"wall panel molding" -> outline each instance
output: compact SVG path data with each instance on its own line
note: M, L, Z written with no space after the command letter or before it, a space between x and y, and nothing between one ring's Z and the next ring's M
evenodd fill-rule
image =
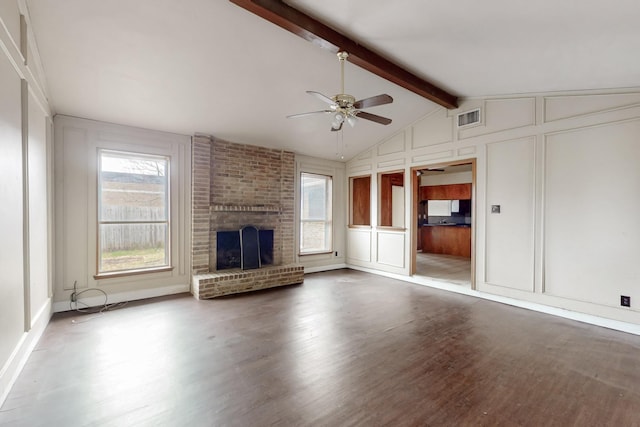
M544 121L548 123L560 120L580 117L640 105L640 93L623 93L621 94L570 95L560 96L550 96L544 97Z
M536 124L536 97L525 97L523 98L513 98L491 99L485 99L481 114L484 119L484 126L476 126L468 128L458 128L458 139L461 140L484 135L491 134L534 125Z
M640 174L637 167L640 157L636 142L640 133L640 117L553 133L545 135L544 214L544 269L544 294L616 308L620 307L619 295L640 296L637 283L634 279L640 272L636 262L640 254L640 245L636 237L640 232L640 226L632 215L624 214L640 210L640 202L631 194L640 194ZM615 225L602 219L615 215ZM637 307L631 307L630 311L639 311ZM572 221L562 221L567 216Z
M364 173L371 172L373 166L370 164L364 164L362 165L358 165L348 166L347 169L348 174L351 175L360 173Z
M384 156L392 154L403 153L406 149L406 133L403 131L394 136L388 140L382 143L377 146L377 156Z
M411 160L413 164L418 163L426 163L438 160L450 159L454 157L454 152L455 151L451 150L444 151L426 154L414 156Z
M405 233L377 231L377 263L398 268L405 268L406 264L405 259Z
M522 139L492 143L487 145L486 196L487 214L486 218L485 263L485 281L489 284L531 292L535 290L534 272L535 260L534 244L535 238L535 212L536 202L535 198L536 170L535 156L536 150L536 138L532 137ZM490 209L491 205L499 205L501 209L499 213L492 213Z
M372 150L368 150L359 155L355 157L355 160L367 160L372 158L373 154L373 150L371 149Z
M377 167L380 169L386 169L396 167L404 166L406 162L405 158L403 156L402 158L394 159L393 160L381 161L377 163Z
M366 262L371 262L372 257L371 250L372 244L371 246L372 231L369 229L365 230L353 229L348 229L347 232L348 237L347 240L348 251L349 251L347 258L351 261L352 260Z
M444 144L452 142L454 133L453 130L454 124L453 117L450 116L448 111L444 109L438 109L417 122L411 127L412 133L411 148L414 150L431 146Z
M457 150L457 155L460 156L466 156L475 154L477 149L476 146L469 146L467 147L461 148Z

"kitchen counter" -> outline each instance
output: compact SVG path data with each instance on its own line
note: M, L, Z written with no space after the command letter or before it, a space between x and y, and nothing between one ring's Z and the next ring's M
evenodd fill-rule
M427 253L445 254L471 258L471 227L467 224L457 224L451 223L439 224L425 224L421 227L420 234L422 252Z
M440 226L459 227L464 227L469 228L472 226L469 224L465 224L447 223L432 223L428 224L423 224L422 227L429 227Z

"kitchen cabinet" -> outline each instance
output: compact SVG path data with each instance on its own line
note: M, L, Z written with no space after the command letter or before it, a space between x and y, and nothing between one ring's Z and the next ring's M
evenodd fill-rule
M434 225L432 226L425 226L421 227L422 253L428 253L445 254L471 258L471 228L465 226L443 225Z
M471 183L465 184L455 184L431 186L426 186L420 187L420 195L421 200L467 200L471 199Z

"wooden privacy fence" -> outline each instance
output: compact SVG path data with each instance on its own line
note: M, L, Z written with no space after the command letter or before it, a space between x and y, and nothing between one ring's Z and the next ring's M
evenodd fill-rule
M100 224L100 234L102 251L113 251L155 248L164 247L166 240L168 228L168 223L144 223L144 221L163 221L167 220L164 207L134 206L107 206L102 209L101 221L118 222L139 221L143 223L104 224Z

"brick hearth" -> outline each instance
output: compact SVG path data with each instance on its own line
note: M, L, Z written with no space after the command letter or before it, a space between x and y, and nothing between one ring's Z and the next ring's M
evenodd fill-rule
M193 138L192 156L192 293L196 298L203 299L223 295L303 282L303 267L295 264L294 250L295 244L294 234L295 166L294 153L254 146L230 143L207 136L197 135ZM257 270L216 270L216 232L237 230L246 225L252 225L262 229L274 229L273 265Z
M194 296L199 299L206 299L225 295L269 288L280 286L303 283L304 268L300 265L294 266L271 266L253 270L225 270L221 272L197 275L193 275L193 288L192 292Z

